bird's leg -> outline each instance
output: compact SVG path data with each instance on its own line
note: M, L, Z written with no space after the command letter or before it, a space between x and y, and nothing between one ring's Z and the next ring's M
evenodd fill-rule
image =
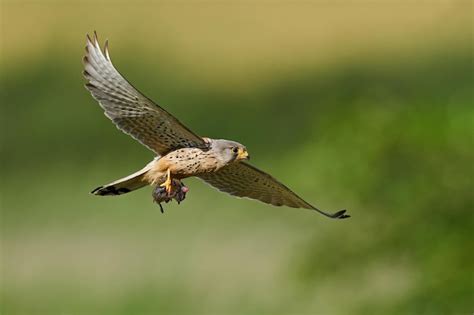
M171 177L170 170L168 167L167 173L167 177L164 183L161 184L160 187L165 187L167 193L170 194L172 190L172 182Z

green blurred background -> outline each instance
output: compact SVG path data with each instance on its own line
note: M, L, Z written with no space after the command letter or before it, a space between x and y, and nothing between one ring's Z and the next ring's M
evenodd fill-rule
M474 120L472 42L473 9L471 1L389 1L241 2L208 1L120 2L2 1L1 6L1 153L1 314L440 314L473 314L473 304L473 131ZM341 221L327 219L311 211L272 207L257 202L227 197L195 179L185 181L191 190L184 204L168 204L164 216L151 201L151 188L114 198L90 196L89 190L139 169L153 157L152 153L115 128L83 86L81 59L84 53L85 34L97 30L101 40L109 39L113 63L132 83L200 135L233 139L247 145L253 164L271 173L315 205L327 210L348 209L353 218Z

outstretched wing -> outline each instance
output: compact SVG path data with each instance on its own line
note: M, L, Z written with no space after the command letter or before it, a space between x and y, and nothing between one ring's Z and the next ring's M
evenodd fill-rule
M236 162L228 165L213 173L206 173L199 176L202 179L219 190L235 196L255 199L270 204L277 206L284 205L290 207L311 209L331 218L338 218L340 219L350 217L345 214L346 210L342 210L332 214L323 211L306 202L287 187L268 174L246 163L240 162Z
M104 110L107 117L111 119L116 126L124 132L128 134L159 155L163 155L178 148L191 147L207 148L205 141L187 128L174 117L138 91L115 69L110 59L107 41L103 53L100 47L95 32L93 40L87 35L86 54L84 58L84 76L88 81L86 87Z

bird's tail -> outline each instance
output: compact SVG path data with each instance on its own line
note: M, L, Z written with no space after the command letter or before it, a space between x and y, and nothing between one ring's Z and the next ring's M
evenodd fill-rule
M111 196L124 194L143 187L149 184L144 178L145 174L150 170L152 165L156 161L154 160L142 169L130 175L123 178L117 180L113 182L96 188L91 193L95 195L106 196Z

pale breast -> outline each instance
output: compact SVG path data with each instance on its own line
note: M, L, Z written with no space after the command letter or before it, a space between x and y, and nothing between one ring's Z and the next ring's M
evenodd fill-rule
M196 148L184 148L171 152L159 160L160 167L164 172L169 168L172 174L182 178L196 175L202 173L213 172L223 166L215 156L212 151L206 151Z

